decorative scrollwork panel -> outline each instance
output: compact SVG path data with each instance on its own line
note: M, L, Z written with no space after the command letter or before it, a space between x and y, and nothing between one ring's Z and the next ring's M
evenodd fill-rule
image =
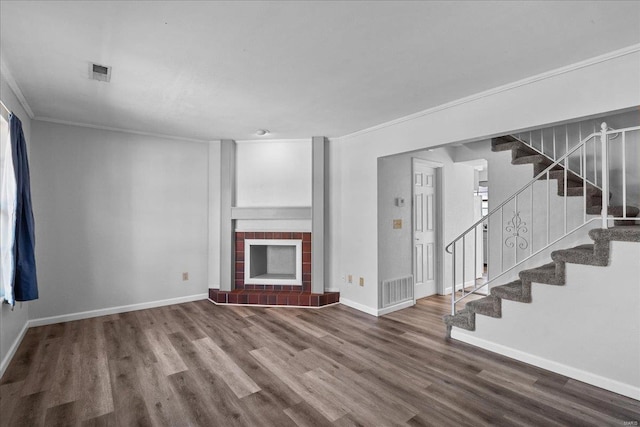
M520 217L520 212L514 212L514 217L506 224L505 231L510 234L505 240L505 246L512 248L517 245L519 249L524 249L528 248L529 244L527 240L523 235L528 232L527 224Z

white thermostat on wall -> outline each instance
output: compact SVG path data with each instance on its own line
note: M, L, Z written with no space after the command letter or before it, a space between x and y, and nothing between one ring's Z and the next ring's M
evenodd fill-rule
M405 204L405 199L401 197L396 197L395 200L395 205L398 207L403 207Z

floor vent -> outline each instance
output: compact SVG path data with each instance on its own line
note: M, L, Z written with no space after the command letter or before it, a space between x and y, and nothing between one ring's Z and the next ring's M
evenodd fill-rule
M413 275L383 281L381 287L381 301L382 303L381 308L385 308L409 300L413 300L414 296Z

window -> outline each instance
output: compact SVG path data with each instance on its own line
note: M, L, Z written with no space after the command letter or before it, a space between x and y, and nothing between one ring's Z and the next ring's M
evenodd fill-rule
M8 119L3 115L0 116L0 241L1 250L0 255L0 301L6 300L10 303L13 303L12 286L14 267L14 258L13 253L15 229L16 184L10 140Z

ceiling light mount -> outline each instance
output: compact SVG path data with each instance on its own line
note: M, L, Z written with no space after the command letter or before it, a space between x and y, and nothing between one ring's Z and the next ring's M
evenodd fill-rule
M259 136L265 136L269 134L270 133L269 130L264 129L260 129L256 131L256 134Z

